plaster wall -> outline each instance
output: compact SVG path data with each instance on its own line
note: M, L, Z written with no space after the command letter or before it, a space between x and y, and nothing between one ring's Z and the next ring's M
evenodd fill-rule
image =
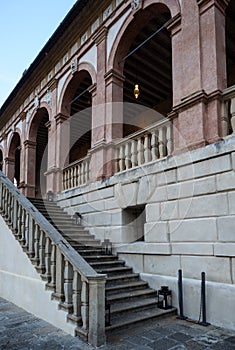
M51 292L45 290L45 282L43 282L33 266L27 256L22 250L21 246L15 239L12 233L0 215L0 225L1 229L0 240L0 296L7 300L8 300L38 317L39 317L68 333L74 335L75 327L68 323L66 319L67 313L62 310L58 310L58 302L51 300Z
M235 166L235 137L232 136L223 141L196 150L173 156L119 173L112 177L104 180L63 192L58 195L58 202L68 213L80 212L85 226L99 239L107 238L112 241L118 254L137 272L141 273L143 278L147 280L153 288L159 289L161 285L168 284L173 291L173 303L177 307L177 274L179 268L183 270L185 289L185 312L188 317L198 318L200 303L200 284L201 272L206 272L208 307L208 318L209 322L235 330L235 321L234 317L235 307L234 297L235 287L235 237L234 233L235 221L235 178L234 174ZM139 242L137 238L135 225L126 222L125 212L126 208L139 207L145 205L144 241Z

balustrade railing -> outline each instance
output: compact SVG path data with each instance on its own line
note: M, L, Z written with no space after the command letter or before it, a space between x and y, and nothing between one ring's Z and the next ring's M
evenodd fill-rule
M91 157L87 156L75 162L68 165L68 166L63 169L63 190L65 190L76 187L83 184L87 183L90 177L90 158Z
M116 161L117 167L116 171L119 172L136 167L149 162L162 158L171 154L173 150L173 127L171 121L161 121L152 125L146 129L136 132L121 140L116 143Z
M67 311L68 315L67 319L75 324L77 332L87 339L90 344L97 346L104 344L105 340L105 285L106 275L97 274L93 269L70 245L63 237L44 217L32 204L28 199L24 197L11 181L0 172L0 213L18 241L31 260L40 276L46 283L46 288L52 291L52 297L59 301L59 307Z
M222 125L222 137L225 137L231 134L235 133L235 86L232 86L223 91L222 98L223 96L222 111L221 121Z

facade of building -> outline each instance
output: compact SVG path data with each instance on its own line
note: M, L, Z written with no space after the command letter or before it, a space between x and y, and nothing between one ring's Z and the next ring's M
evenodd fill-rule
M83 225L99 240L110 239L119 255L155 289L167 284L173 292L173 305L178 306L177 271L183 269L185 315L197 320L200 310L200 284L201 272L205 271L207 282L207 318L211 323L235 329L235 172L235 23L235 0L104 0L100 1L78 0L14 89L0 110L0 158L2 171L28 197L43 197L50 191L59 205L70 214L80 213Z

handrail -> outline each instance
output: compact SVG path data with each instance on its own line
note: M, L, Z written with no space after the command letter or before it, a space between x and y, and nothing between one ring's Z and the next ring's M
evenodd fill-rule
M92 345L99 346L105 342L105 287L106 275L97 273L49 222L45 218L35 207L13 184L0 170L0 206L1 214L7 224L35 266L37 271L41 274L41 278L47 282L46 287L53 291L52 297L59 301L59 306L68 312L68 319L77 326L77 332L85 336Z

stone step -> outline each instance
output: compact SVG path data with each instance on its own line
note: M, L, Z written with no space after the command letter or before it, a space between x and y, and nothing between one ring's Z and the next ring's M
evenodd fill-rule
M125 265L125 262L121 260L111 260L109 261L102 261L94 262L90 262L90 264L94 269L101 268L99 269L117 267L121 267Z
M142 298L155 297L157 296L157 292L154 290L150 288L144 288L140 290L137 290L120 292L116 294L108 295L107 298L108 303L113 304L111 303L118 302L128 299L129 300L133 300L140 297Z
M118 260L118 257L114 255L106 255L102 254L90 255L85 255L81 254L85 260L89 263L95 262L98 261L108 261L112 259L113 260Z
M122 291L135 290L144 288L148 288L148 283L140 280L139 281L129 282L117 284L115 286L111 286L107 285L106 288L107 296L109 296L112 294L114 294L121 290Z
M123 315L122 315L118 317L111 317L111 324L108 326L106 326L106 333L109 333L114 330L126 328L132 325L139 323L143 324L143 322L161 317L161 318L167 316L176 314L176 309L174 308L166 310L155 308L150 307L150 308L145 310L145 313L141 310L133 311L127 314L129 315L124 318Z
M109 275L107 276L113 275L122 274L126 272L130 273L132 272L132 268L128 267L124 267L126 266L122 267L106 268L101 268L95 269L97 273L101 273Z
M153 298L149 297L151 298L146 298L144 299L140 298L131 302L129 300L117 303L111 305L110 310L111 314L114 315L120 315L127 312L131 311L140 310L144 311L144 309L152 307L152 308L156 308L158 302L158 298Z
M137 273L128 273L124 274L120 274L111 276L108 276L107 280L106 285L111 285L115 286L117 284L121 283L135 280L139 280L139 274Z

